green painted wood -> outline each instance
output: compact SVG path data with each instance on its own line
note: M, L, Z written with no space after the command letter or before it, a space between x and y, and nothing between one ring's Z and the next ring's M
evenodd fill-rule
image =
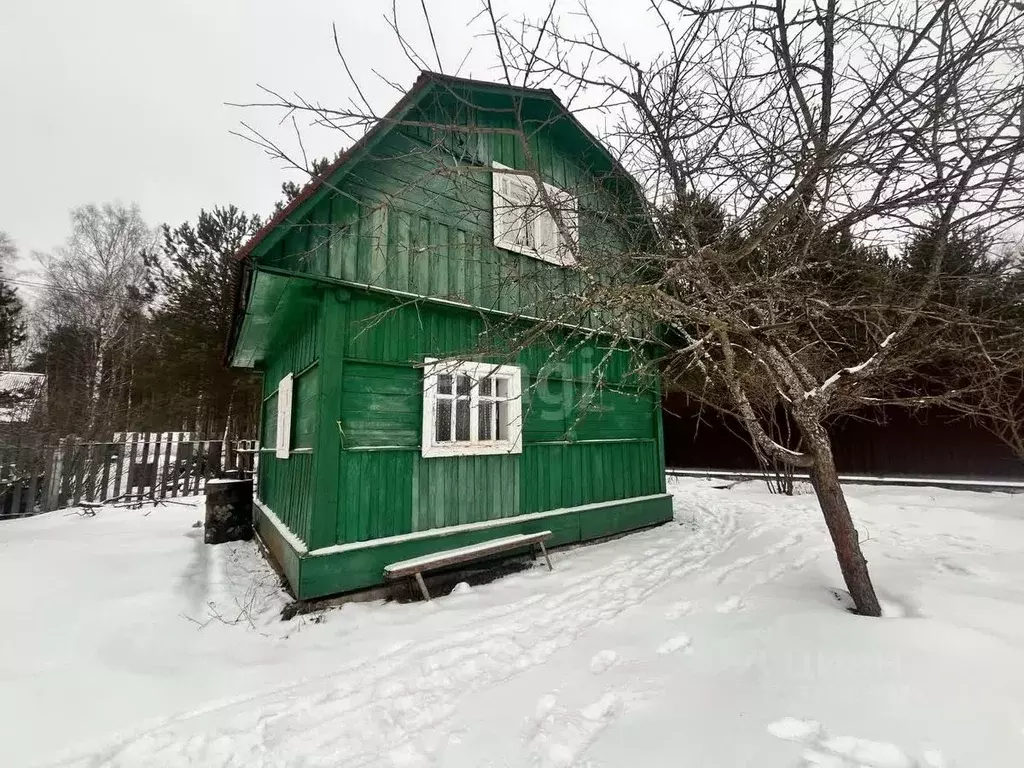
M254 510L254 521L256 532L262 542L282 571L295 596L299 598L300 582L300 554L294 549L274 523L256 506Z
M264 375L264 396L261 433L264 450L261 454L258 496L289 528L305 542L310 538L314 516L314 448L320 430L317 418L320 395L320 382L324 377L318 362L323 334L318 293L310 293L308 285L301 290L283 291L282 296L291 296L292 305L280 308L281 339L265 362ZM291 453L288 459L278 459L272 449L276 443L277 389L279 381L288 373L297 374L295 396L293 400Z
M338 520L341 514L338 479L341 466L341 439L337 426L342 414L345 342L344 330L347 323L347 295L339 291L331 291L324 295L321 311L320 350L319 367L322 373L316 412L316 428L312 443L315 445L312 514L308 544L313 548L326 546L337 541Z
M293 450L298 449L313 448L320 413L320 364L314 364L295 378L295 391L293 399L293 409L291 445Z
M666 492L666 478L664 470L665 466L665 444L663 418L663 413L660 406L654 416L656 435L657 452L655 457L649 461L647 472L651 474L656 474L661 492ZM661 400L661 388L660 381L655 381L657 402L660 404Z
M654 493L663 487L657 390L628 376L636 361L629 350L603 348L601 341L552 332L534 346L515 355L526 376L523 455L423 459L419 453L422 417L421 366L424 356L474 357L488 326L507 327L510 321L468 310L353 289L344 310L333 305L336 288L289 276L289 272L427 297L467 302L486 311L537 312L553 296L581 289L580 274L491 246L491 161L524 169L527 155L518 139L500 131L517 124L507 94L480 89L457 97L439 92L409 113L434 122L456 121L496 130L475 135L410 125L383 134L321 192L294 212L275 237L255 252L256 269L234 360L264 370L263 446L274 445L277 380L291 371L296 377L291 457L279 460L268 450L261 455L260 497L288 528L315 547L515 517L524 513ZM601 156L551 111L551 104L542 98L526 108L530 153L544 179L578 194L581 204L581 235L587 248L614 245L619 235L603 212L618 206L617 186L595 176ZM496 350L509 348L498 336L487 341ZM610 283L617 275L597 275Z
M311 599L376 586L383 583L383 567L389 563L511 535L552 530L551 546L558 546L594 539L660 524L672 520L672 504L670 495L661 495L653 498L632 499L595 509L569 509L560 514L529 520L513 517L500 525L476 530L439 530L437 536L384 543L367 542L367 546L327 555L286 555L286 559L298 559L300 572L297 580L288 575L290 584L300 599Z

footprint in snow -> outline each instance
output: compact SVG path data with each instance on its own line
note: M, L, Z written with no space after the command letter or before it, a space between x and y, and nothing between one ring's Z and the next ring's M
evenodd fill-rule
M619 695L613 692L606 692L597 700L581 710L581 715L588 720L593 721L599 721L604 720L617 713L620 708L621 703L621 699Z
M817 721L796 719L796 718L787 717L767 725L767 731L778 738L792 741L805 742L817 740L823 732L822 726Z
M745 607L743 601L737 596L732 596L715 607L716 612L723 614L727 614L739 611Z
M672 620L678 619L685 615L689 614L693 608L692 602L688 601L682 601L674 604L666 611L665 615L667 619Z
M627 700L621 694L607 690L601 697L576 712L558 704L556 697L550 694L541 698L537 703L535 729L530 744L535 763L540 768L569 768L577 763L581 755L606 726L621 713Z
M664 642L657 648L657 653L662 654L668 654L689 648L691 644L691 640L689 636L680 634Z
M829 737L819 722L810 720L803 720L787 717L769 724L766 730L773 736L804 745L805 749L802 755L801 766L822 766L828 768L916 768L920 766L930 768L943 768L946 764L940 752L933 749L924 750L922 754L923 762L918 762L898 746L885 742L878 742L851 736Z
M612 650L603 650L594 655L591 660L589 665L590 671L594 674L602 674L610 668L618 663L619 658L617 653Z

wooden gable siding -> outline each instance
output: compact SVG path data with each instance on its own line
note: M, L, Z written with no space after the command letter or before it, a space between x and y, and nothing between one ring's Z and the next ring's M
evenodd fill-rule
M294 532L305 541L309 535L313 513L314 455L310 449L318 425L319 413L318 401L320 378L318 363L321 340L320 308L316 302L306 302L296 309L288 324L289 337L274 345L275 354L267 360L263 371L264 397L258 491L259 500L268 507ZM273 449L276 442L277 387L281 379L289 372L296 375L291 438L291 452L288 459L278 459Z
M291 225L290 231L258 262L267 265L401 292L450 300L482 308L529 315L548 315L550 296L583 291L580 273L493 246L491 161L524 170L526 162L519 137L503 133L445 132L432 128L400 127L392 131L333 188L328 191L305 219ZM565 143L553 128L533 126L529 141L534 162L544 180L574 192L580 198L581 246L584 252L621 248L625 242L608 219L617 202L580 162L581 149ZM515 122L507 111L469 110L457 103L448 116L439 114L436 100L409 119L427 122L464 120L481 128L514 128ZM578 320L595 328L608 319L590 312ZM611 281L621 277L605 273L597 279ZM456 140L469 142L470 146L453 146Z
M656 388L631 380L629 353L584 345L562 360L552 361L551 350L538 347L519 352L515 361L524 368L524 449L521 455L422 458L420 454L422 406L422 357L471 355L480 349L481 318L470 311L409 304L369 294L354 294L349 303L340 407L342 447L337 483L338 505L336 541L346 543L571 506L662 492L664 483L659 442L660 418ZM595 359L610 358L605 379L585 404L580 401Z

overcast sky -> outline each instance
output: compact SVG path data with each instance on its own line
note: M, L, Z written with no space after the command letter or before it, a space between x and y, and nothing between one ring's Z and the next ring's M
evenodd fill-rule
M136 202L151 225L192 220L201 208L231 202L248 211L266 214L279 196L280 183L291 176L257 148L230 133L244 118L286 141L290 132L276 126L279 116L224 104L259 99L258 84L335 104L349 97L352 91L334 51L330 24L336 21L344 50L378 110L386 110L399 95L369 73L372 66L407 87L418 72L401 54L381 14L390 5L374 0L172 0L0 0L0 228L14 238L27 268L31 251L51 251L68 236L68 210L84 203L113 201ZM470 55L461 75L496 78L490 40L476 38L468 23L480 8L477 0L428 0L446 71L453 72L469 50ZM419 0L398 0L399 13L423 53L429 51ZM322 133L305 135L310 155L332 154L347 142L336 134ZM507 3L517 14L543 5L540 1Z

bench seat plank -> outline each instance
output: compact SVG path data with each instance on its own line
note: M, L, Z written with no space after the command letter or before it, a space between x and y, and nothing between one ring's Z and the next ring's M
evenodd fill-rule
M384 567L384 576L389 579L395 579L464 562L479 559L488 555L538 544L552 535L550 530L531 534L521 534L494 539L463 547L438 552L390 564Z

